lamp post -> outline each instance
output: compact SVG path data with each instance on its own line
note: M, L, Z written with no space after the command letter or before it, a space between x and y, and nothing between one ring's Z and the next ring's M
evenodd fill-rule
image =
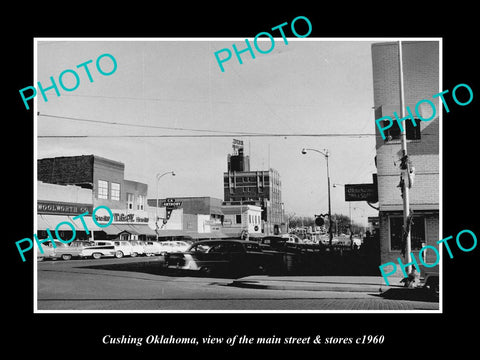
M329 246L332 247L332 241L333 237L332 230L331 206L330 185L329 167L328 163L329 153L327 149L323 149L325 150L323 152L319 150L315 149L303 148L301 152L306 155L307 151L314 151L321 154L325 157L326 161L327 174L328 190L328 206L329 228Z
M158 242L159 233L158 232L158 214L157 216L159 201L158 192L158 188L159 180L164 176L168 174L172 174L172 176L175 176L175 172L174 171L170 171L162 174L158 173L156 175L157 182L156 183L156 201L155 214L156 238Z
M351 202L347 202L349 203L349 210L350 226L350 230L352 233L352 224L353 226L352 215L351 210L352 210L351 206ZM332 185L334 188L338 186L342 186L345 187L345 184L335 183Z

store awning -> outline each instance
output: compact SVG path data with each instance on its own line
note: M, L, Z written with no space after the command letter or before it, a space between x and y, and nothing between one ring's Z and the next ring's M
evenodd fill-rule
M109 235L114 235L118 234L122 232L127 232L134 235L156 235L155 231L150 228L147 224L111 224L110 226L103 228L98 229L104 232Z
M102 228L97 225L96 225L91 216L84 216L83 219L88 230L91 231L100 231L104 228ZM85 231L84 227L80 218L75 220L73 218L76 216L69 216L71 222L78 226L80 229L77 228L77 230Z
M75 220L73 219L75 216L44 214L37 214L37 230L44 230L49 229L53 232L57 228L58 224L64 222L71 223L76 231L85 231L85 229L80 218ZM96 225L91 217L84 216L83 218L87 227L88 231L99 231L103 229ZM58 227L58 230L65 231L72 231L72 226L65 224L63 224Z
M44 217L44 215L37 215L37 231L40 230L46 230L48 227L50 230L50 226Z
M130 225L138 234L143 235L156 235L156 232L152 229L146 224L133 224L135 225Z
M101 228L100 230L105 232L106 234L111 235L116 235L122 232L127 232L131 234L137 235L140 233L130 225L126 224L112 224L107 227Z

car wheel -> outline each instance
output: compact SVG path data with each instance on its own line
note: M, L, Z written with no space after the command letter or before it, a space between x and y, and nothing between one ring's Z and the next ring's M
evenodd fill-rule
M70 260L72 257L72 255L68 254L64 254L61 256L62 260Z
M200 273L204 275L211 275L213 271L213 269L209 266L202 266L200 269Z
M122 251L116 251L115 253L115 257L118 258L122 258L124 255Z
M132 254L131 252L131 257L135 257L139 254L135 252L134 252Z
M257 266L257 269L258 273L262 274L266 274L267 273L267 269L265 265L261 264Z
M102 254L100 253L93 253L92 256L93 259L100 259L102 256Z

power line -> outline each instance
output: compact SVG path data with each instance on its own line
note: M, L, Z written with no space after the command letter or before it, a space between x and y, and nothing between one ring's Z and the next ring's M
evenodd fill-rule
M57 118L66 120L86 122L103 124L124 126L146 128L153 128L167 130L186 131L190 131L216 133L225 133L225 131L217 130L198 129L177 127L171 127L155 125L133 124L129 123L117 122L112 122L100 120L87 119L81 118L77 118L44 114L39 113L36 115L46 117ZM229 132L234 133L238 135L247 134L243 132Z
M169 134L155 135L39 135L38 138L199 138L203 137L210 138L235 137L235 136L250 137L358 137L375 136L375 134L345 134L337 133L315 134L293 134L289 133L281 134L260 134L238 133L227 133L223 134L185 134L181 135L177 134L167 135Z
M153 125L147 125L118 122L113 122L98 120L51 115L38 113L38 116L57 118L67 120L112 125L146 128L151 128L167 130L202 132L210 134L170 134L148 135L68 135L39 135L38 138L164 138L187 137L193 138L200 137L232 137L236 136L249 137L366 137L375 136L375 133L325 133L321 134L309 133L263 133L241 132L218 130L198 129L178 127L172 127Z

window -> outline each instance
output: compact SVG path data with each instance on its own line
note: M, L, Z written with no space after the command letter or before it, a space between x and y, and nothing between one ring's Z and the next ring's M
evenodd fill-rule
M127 209L133 209L134 205L134 194L130 193L127 193Z
M420 250L423 246L422 244L426 242L425 233L425 218L421 216L413 216L413 222L411 228L411 250ZM402 245L403 217L397 216L399 217L390 217L390 230L391 250L402 250Z
M414 126L412 120L407 120L402 122L402 126L406 132L406 140L420 140L421 138L420 124L421 120L419 119L415 119L416 125L418 126ZM386 141L395 140L399 140L401 137L401 132L398 123L394 119L392 126L384 131L384 134L386 138ZM380 123L382 128L388 126L390 122L389 120L384 120Z
M98 182L97 197L100 199L108 199L108 182L103 180L98 180Z
M242 216L240 215L236 215L236 224L241 224L242 222Z
M111 191L110 195L112 201L113 200L119 201L120 199L120 184L118 183L113 183L112 181L111 186Z
M142 195L138 195L137 200L137 210L144 210L145 206L145 202L146 196Z

